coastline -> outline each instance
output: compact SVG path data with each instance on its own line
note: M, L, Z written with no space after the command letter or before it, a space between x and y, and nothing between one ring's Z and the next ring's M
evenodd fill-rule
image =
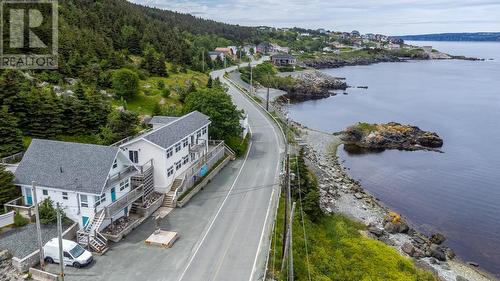
M317 176L320 192L320 206L326 213L340 213L365 224L368 228L363 234L395 248L404 256L412 258L409 254L408 245L412 246L416 249L416 241L423 240L428 243L429 238L417 231L407 219L403 218L409 225L409 230L405 233L390 233L384 230L384 219L392 212L390 208L366 191L360 183L349 176L336 153L339 146L343 144L339 137L328 133L308 128L292 120L294 126L300 133L300 137L305 142L304 155L306 162L310 168ZM480 268L474 267L457 257L449 258L445 261L439 261L432 257L413 258L417 266L435 272L442 280L453 281L461 281L465 280L476 281L498 280L491 274Z

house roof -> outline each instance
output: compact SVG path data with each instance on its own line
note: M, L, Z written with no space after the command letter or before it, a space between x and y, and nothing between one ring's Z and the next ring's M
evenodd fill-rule
M202 127L211 124L209 117L197 111L193 111L164 126L150 132L142 136L145 139L165 149L166 149L173 145Z
M94 194L101 194L103 188L106 183L109 172L120 148L107 146L34 139L33 139L15 173L15 184L31 185L32 181L35 181L37 185L71 191L76 191Z
M220 55L225 53L221 51L211 51L207 53L209 53L209 55Z
M273 55L272 54L271 59L294 59L296 58L291 55L286 53L281 53Z
M149 122L149 124L166 124L164 125L171 123L179 118L180 117L162 116L154 116Z

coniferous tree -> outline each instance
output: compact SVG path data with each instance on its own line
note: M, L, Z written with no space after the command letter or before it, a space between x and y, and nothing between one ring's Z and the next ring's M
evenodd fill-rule
M20 189L15 186L13 182L14 178L14 175L10 172L5 169L5 166L0 163L0 209L3 210L3 205L8 202L16 198L20 195Z
M23 149L22 134L21 130L19 130L17 125L17 121L13 114L9 113L7 106L2 106L0 109L0 157L10 155L18 152Z

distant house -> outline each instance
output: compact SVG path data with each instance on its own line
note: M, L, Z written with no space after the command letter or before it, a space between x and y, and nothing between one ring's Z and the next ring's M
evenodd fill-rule
M271 48L271 44L268 42L261 42L261 43L257 45L256 49L258 53L260 53L265 54L270 52Z
M236 56L237 56L238 51L238 47L236 46L227 46L227 48L231 49L233 55Z
M234 59L236 55L236 52L233 52L233 49L229 47L219 47L214 50L217 52L223 52L227 59L228 58L232 58Z
M282 66L292 66L296 64L296 58L289 54L283 53L279 53L281 54L276 54L271 56L271 60L274 65L279 67Z
M398 50L402 47L398 44L390 43L386 45L386 48L390 50Z
M275 44L271 43L269 52L272 53L289 53L289 48L287 47L283 47L277 44Z
M247 55L251 55L252 53L255 54L257 53L257 49L255 48L258 48L254 45L245 45L244 47L243 45L243 50ZM254 51L251 51L252 50Z
M214 61L219 57L222 60L220 61L224 61L225 57L225 53L220 51L212 51L208 52L209 55L211 60Z

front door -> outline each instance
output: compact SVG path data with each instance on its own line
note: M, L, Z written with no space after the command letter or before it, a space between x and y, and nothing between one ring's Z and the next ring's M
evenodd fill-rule
M84 228L87 224L89 219L90 218L86 216L82 216L82 223Z
M111 189L111 198L112 202L115 202L116 200L116 191L114 187Z
M31 188L27 187L25 188L26 198L26 204L29 206L33 205L32 193Z

